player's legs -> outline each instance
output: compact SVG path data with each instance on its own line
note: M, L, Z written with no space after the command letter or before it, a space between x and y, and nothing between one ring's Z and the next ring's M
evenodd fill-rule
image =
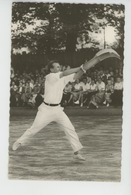
M56 117L56 121L61 127L64 131L67 137L67 138L69 141L74 152L76 152L83 148L82 144L80 142L77 134L74 127L69 119L65 113L61 110L61 112L58 112Z
M17 148L17 146L24 144L26 141L37 133L51 122L53 121L53 117L55 116L54 114L50 112L51 111L45 108L47 107L40 109L38 110L40 111L38 111L35 119L31 127L25 131L23 135L15 142L12 148L14 149L12 150L16 150Z

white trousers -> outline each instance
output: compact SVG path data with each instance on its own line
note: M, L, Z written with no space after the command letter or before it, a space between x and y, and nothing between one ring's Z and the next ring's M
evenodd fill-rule
M55 122L59 124L60 126L64 131L68 140L69 141L74 152L78 151L83 148L83 147L79 140L78 136L75 131L75 129L71 122L67 116L63 111L63 108L59 106L53 106L55 107L48 106L43 103L39 106L38 111L36 117L31 127L25 131L25 132L17 141L22 144L30 138L41 130L50 123L54 121Z

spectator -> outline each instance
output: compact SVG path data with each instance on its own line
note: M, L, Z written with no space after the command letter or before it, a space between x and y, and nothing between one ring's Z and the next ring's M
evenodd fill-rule
M34 81L35 80L31 79L29 80L29 84L32 90L33 90L34 86Z
M38 108L40 106L43 101L43 98L41 93L38 93L35 99L35 104Z
M108 108L111 102L112 102L111 97L111 95L114 91L114 87L111 80L109 79L108 78L106 87L105 92L105 101L102 103L105 104Z
M64 90L63 101L68 104L67 105L72 103L79 104L82 106L85 104L86 105L94 105L94 107L98 107L103 101L108 107L110 104L117 105L122 105L122 92L123 88L121 89L122 84L122 80L120 83L118 78L122 78L123 73L122 72L122 67L118 68L108 67L108 69L104 69L101 67L97 67L99 68L94 68L89 70L85 75L86 76L80 79L82 79L81 83L79 80L74 83L67 85ZM33 101L34 103L37 95L39 100L41 97L44 98L44 77L47 73L47 67L40 69L33 72L28 72L27 74L27 70L24 72L20 74L20 72L15 72L14 69L11 69L11 85L10 90L11 88L10 96L11 106L31 105L32 99L32 95L33 97ZM70 66L61 66L62 70L69 69L70 69ZM114 87L113 86L115 87L113 94L110 89ZM39 101L38 99L38 105L41 100ZM84 78L87 77L86 79ZM114 81L117 80L116 82ZM105 86L106 83L106 88ZM89 103L92 102L91 104Z
M13 79L15 74L14 71L14 70L11 66L11 79Z
M18 91L16 96L17 98L16 97L17 102L17 106L22 106L23 104L22 98L22 94L23 94L25 90L25 87L22 83L21 81L18 87Z
M72 99L71 95L72 89L73 87L71 83L69 82L65 87L63 94L62 103L61 101L62 106L64 106L70 104Z
M89 108L89 103L94 95L97 93L97 86L94 80L92 78L90 85L90 90L88 92L88 98L86 103L88 106Z
M80 101L81 93L83 90L83 89L80 82L79 83L79 79L78 78L75 82L74 87L73 87L70 101L73 100L73 103L78 104L79 104Z
M121 77L117 77L116 80L114 87L114 92L111 97L112 99L112 104L115 106L122 106L122 99L123 89L123 85L122 78Z
M85 77L81 83L80 83L82 87L83 90L81 91L80 98L80 102L81 102L80 106L83 107L83 104L87 101L90 89L90 79L88 76L86 79Z
M98 80L96 84L96 88L98 92L94 95L92 97L89 103L89 104L88 108L89 107L93 105L93 107L98 108L98 105L102 103L103 103L104 99L105 91L105 83L100 79L102 78L98 78Z
M13 106L17 106L17 94L18 88L14 81L12 81L10 89L10 105Z
M35 106L35 101L33 95L34 94L30 94L30 96L28 100L27 105L32 108L36 107Z
M45 85L45 80L44 78L40 86L40 93L44 99L44 95Z
M30 97L32 94L31 95L32 90L28 82L27 82L25 86L25 90L23 94L22 95L23 106L26 106L28 103L28 101Z
M33 100L35 103L35 99L38 93L40 93L40 86L38 82L39 81L36 81L33 88L32 93L33 91Z

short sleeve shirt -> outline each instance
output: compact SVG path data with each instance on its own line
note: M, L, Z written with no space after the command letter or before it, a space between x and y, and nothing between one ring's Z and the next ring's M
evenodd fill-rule
M90 90L90 83L86 83L86 84L82 82L81 83L81 84L83 91L87 91Z

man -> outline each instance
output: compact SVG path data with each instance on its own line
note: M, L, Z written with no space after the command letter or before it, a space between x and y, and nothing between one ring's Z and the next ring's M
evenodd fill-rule
M32 128L27 129L23 135L14 143L12 148L13 150L17 150L23 143L42 129L51 122L54 121L58 123L63 128L70 143L74 152L74 158L78 159L79 160L85 160L85 159L79 152L83 147L79 140L79 139L72 124L66 114L65 114L60 106L61 98L62 100L63 90L67 83L72 81L73 82L77 79L78 79L89 69L99 62L109 57L119 57L113 50L111 55L111 51L104 50L97 53L94 58L93 58L88 62L87 62L83 65L77 68L69 69L62 72L60 72L60 67L59 63L55 61L51 61L48 66L50 73L46 76L45 83L45 90L44 101L40 106L37 113L36 117L31 127Z
M67 116L63 111L62 107L60 107L60 103L62 98L64 88L68 82L73 82L81 76L85 71L82 67L75 68L66 70L62 72L60 72L60 66L58 62L56 61L51 61L48 66L49 68L50 73L46 76L45 83L45 87L44 102L39 106L37 114L35 119L31 127L25 131L25 133L14 143L12 148L13 150L17 150L20 146L24 144L26 140L27 140L31 137L37 133L50 123L53 121L57 122L61 127L64 131L69 141L74 152L74 158L79 160L83 160L84 161L85 159L79 152L83 147L79 140L74 127Z

